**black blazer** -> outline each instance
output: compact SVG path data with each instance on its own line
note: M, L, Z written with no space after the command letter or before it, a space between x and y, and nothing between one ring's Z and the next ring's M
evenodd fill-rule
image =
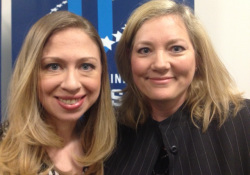
M105 175L151 175L161 147L163 143L169 155L169 174L172 175L230 175L250 175L250 100L246 100L246 107L245 107L239 111L236 117L229 117L222 127L218 129L218 123L213 121L206 132L202 133L201 129L197 129L190 120L189 112L185 109L181 108L175 113L160 123L155 122L151 119L142 126L140 126L136 131L125 126L119 126L119 135L117 147L115 151L108 161L105 164Z

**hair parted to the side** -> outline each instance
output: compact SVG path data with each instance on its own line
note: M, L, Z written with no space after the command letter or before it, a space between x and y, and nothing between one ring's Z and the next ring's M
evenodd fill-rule
M203 131L206 131L210 122L215 119L218 120L220 127L224 122L230 113L236 114L241 107L243 101L242 94L237 89L227 70L217 55L213 47L209 37L198 18L194 16L192 9L183 4L178 4L170 0L152 0L145 3L139 7L132 13L127 22L125 29L117 46L115 58L118 71L127 85L124 89L124 94L121 100L121 105L118 110L119 121L124 124L133 128L136 128L139 123L143 124L149 115L150 115L151 109L144 96L136 86L131 73L131 52L133 47L135 35L145 21L165 15L175 15L181 18L185 25L195 51L197 67L195 75L187 93L185 104L191 112L191 118L194 124L197 126L197 122L201 122ZM234 111L229 110L229 105L234 105Z
M86 174L103 174L103 162L111 153L115 144L116 136L116 122L111 101L106 55L100 38L97 32L91 23L84 18L67 11L59 11L43 17L32 26L26 37L16 62L15 67L11 81L8 103L8 110L7 119L10 125L7 133L0 145L0 174L37 174L41 169L41 162L46 163L50 167L45 171L39 173L46 175L53 165L48 158L45 147L49 146L54 147L63 147L63 140L57 135L52 127L46 121L43 110L38 98L38 77L40 68L40 64L43 49L47 41L52 34L58 31L73 27L82 29L96 44L100 50L101 63L102 67L101 84L101 88L99 96L97 100L93 105L84 115L86 121L80 134L85 156L81 157L75 156L77 161L84 166L90 166Z

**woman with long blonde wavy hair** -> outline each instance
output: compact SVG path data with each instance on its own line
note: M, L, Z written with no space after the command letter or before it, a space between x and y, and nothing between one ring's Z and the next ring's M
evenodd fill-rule
M176 3L171 0L150 0L134 10L127 22L125 28L117 46L115 59L118 71L126 84L121 101L121 105L117 110L119 124L117 149L105 164L105 173L111 175L115 174L120 175L134 174L147 175L165 175L169 174L173 175L208 174L212 175L225 174L250 174L250 100L244 98L238 90L225 67L220 60L213 47L208 35L199 20L188 6Z
M116 123L111 102L107 65L107 60L101 40L97 32L90 22L84 18L67 11L59 11L43 17L34 24L28 33L16 62L10 86L8 105L8 109L6 121L2 123L0 131L0 174L53 174L103 174L103 162L111 153L115 143L116 135Z

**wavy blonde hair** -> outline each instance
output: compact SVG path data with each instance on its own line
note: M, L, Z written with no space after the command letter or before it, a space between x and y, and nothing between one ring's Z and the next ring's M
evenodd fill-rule
M8 103L8 112L7 119L10 125L6 136L0 145L0 174L37 174L40 170L41 174L46 174L54 166L46 154L45 147L63 147L62 139L56 134L53 128L46 121L43 109L38 99L38 94L37 90L38 84L38 76L40 68L40 60L44 46L49 37L55 32L73 27L82 29L96 44L100 50L102 70L101 79L101 88L99 96L97 100L93 105L84 115L84 125L80 131L81 141L85 156L75 158L82 166L90 166L86 174L103 174L103 162L111 153L115 144L116 136L116 121L111 103L109 79L108 80L107 59L100 37L95 29L89 21L70 12L64 11L59 11L45 16L33 25L26 37L19 55L16 62L15 67L11 81ZM41 163L47 163L48 167L41 171Z
M184 23L195 51L197 66L197 70L188 91L185 104L190 109L192 122L197 126L197 122L201 122L203 131L205 131L208 127L210 122L214 119L219 120L219 126L221 126L231 112L235 115L242 105L242 94L237 89L227 70L217 55L206 32L201 23L194 15L191 9L187 6L183 4L178 4L170 0L152 0L140 6L132 13L127 22L126 27L117 46L115 58L118 71L127 85L124 90L124 94L121 100L121 105L118 110L118 114L120 122L135 129L139 123L143 123L150 114L151 110L150 106L147 103L144 96L136 86L131 73L131 52L133 47L135 35L145 21L165 15L175 15L180 17ZM229 105L234 105L234 110L230 112Z

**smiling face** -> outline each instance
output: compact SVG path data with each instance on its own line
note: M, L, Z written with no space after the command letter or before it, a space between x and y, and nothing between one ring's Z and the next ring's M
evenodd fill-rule
M165 104L171 104L171 106L181 104L185 101L186 93L188 88L191 83L194 76L196 64L195 59L195 53L187 32L186 28L181 18L175 15L167 15L151 19L145 22L136 33L132 50L131 59L131 67L134 81L139 90L147 97L151 105L155 102Z
M46 111L49 120L56 124L63 121L70 122L76 122L93 104L97 99L99 95L101 86L101 61L99 48L83 30L78 28L69 28L56 32L50 37L45 46L42 55L41 62L41 66L38 91L39 91L39 99L41 103Z

